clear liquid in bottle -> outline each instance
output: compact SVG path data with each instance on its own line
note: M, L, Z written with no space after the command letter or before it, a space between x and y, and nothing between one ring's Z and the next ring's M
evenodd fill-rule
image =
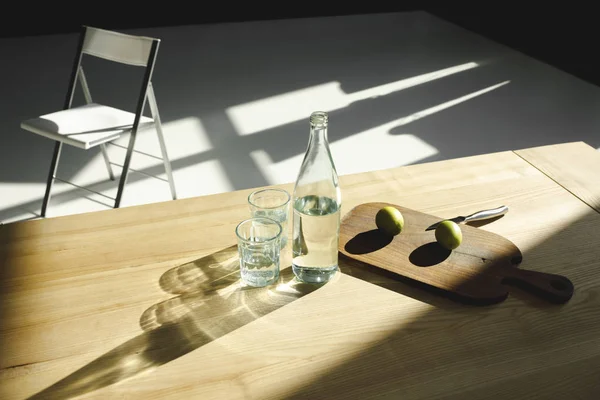
M311 115L310 136L308 147L294 190L293 203L293 252L292 269L297 278L304 282L315 283L327 282L334 276L338 269L338 251L340 220L341 196L337 173L332 159L327 140L327 130L328 118L326 113L316 112Z

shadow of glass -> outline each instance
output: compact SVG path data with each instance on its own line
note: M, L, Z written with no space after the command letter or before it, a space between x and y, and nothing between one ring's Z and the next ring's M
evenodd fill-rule
M174 360L306 295L322 286L302 283L296 280L290 267L283 269L276 284L260 288L245 286L239 282L239 272L236 276L231 270L233 264L239 267L238 260L230 257L232 251L231 247L168 271L160 278L161 286L184 293L152 306L141 315L140 324L144 332L108 352L49 387L31 397L31 399L70 398L85 394L153 369Z
M239 280L240 276L239 271L239 260L237 245L233 245L188 263L173 268L164 273L160 278L159 282L160 286L165 292L174 294L195 293L200 293L209 294L219 289L230 285Z
M323 285L311 285L297 281L290 267L281 271L279 282L267 287L259 288L244 286L238 281L217 289L211 289L207 292L200 290L196 292L188 292L152 306L143 313L140 319L140 325L144 331L150 332L163 326L171 324L186 318L190 318L194 321L193 332L189 332L186 336L193 337L198 333L202 336L213 340L242 326L260 317L270 313L317 289Z

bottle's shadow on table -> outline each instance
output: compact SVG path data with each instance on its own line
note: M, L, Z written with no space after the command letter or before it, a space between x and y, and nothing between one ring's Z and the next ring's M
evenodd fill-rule
M71 398L114 384L172 361L308 294L324 286L299 282L294 276L291 267L282 268L279 282L268 287L256 288L241 285L240 280L237 246L232 246L169 270L161 276L159 283L162 289L173 296L166 300L153 305L143 312L139 322L143 332L99 357L88 364L30 398L34 399ZM374 268L340 255L339 266L342 273L417 299L443 309L460 309L460 305L443 293L431 290L431 288L380 269Z
M278 282L267 287L255 288L242 285L240 279L237 246L231 246L217 252L171 269L162 275L159 283L163 290L174 295L172 298L151 306L141 316L140 325L144 332L113 349L49 387L31 397L31 399L72 398L116 383L174 360L204 345L286 305L321 287L322 285L305 284L296 280L290 267L283 268Z

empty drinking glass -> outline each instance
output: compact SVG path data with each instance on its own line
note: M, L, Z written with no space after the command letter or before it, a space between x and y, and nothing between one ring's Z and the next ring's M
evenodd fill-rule
M259 287L270 285L278 280L280 269L280 246L282 229L280 224L275 220L268 218L259 217L257 218L252 218L242 221L236 228L236 234L238 238L238 250L240 262L241 280L248 285Z
M252 218L264 217L272 219L278 222L282 226L281 243L281 249L287 245L287 224L290 208L290 195L286 190L273 188L255 191L249 195L248 200Z

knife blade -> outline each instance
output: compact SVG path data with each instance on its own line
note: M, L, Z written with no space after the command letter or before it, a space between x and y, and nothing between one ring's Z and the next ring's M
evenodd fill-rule
M466 216L459 216L449 219L457 224L472 221L482 220L494 218L506 214L508 211L508 207L503 205L499 207L491 209L483 210L474 213ZM445 220L441 220L430 226L425 231L436 229L439 224Z

